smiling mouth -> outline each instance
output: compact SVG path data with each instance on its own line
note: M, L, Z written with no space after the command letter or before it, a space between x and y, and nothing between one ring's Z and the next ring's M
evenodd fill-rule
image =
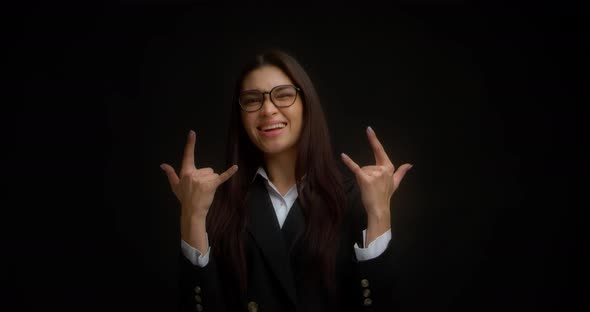
M266 132L270 132L274 130L278 130L282 129L286 127L287 123L279 123L271 125L262 127L258 127L256 128L260 131Z

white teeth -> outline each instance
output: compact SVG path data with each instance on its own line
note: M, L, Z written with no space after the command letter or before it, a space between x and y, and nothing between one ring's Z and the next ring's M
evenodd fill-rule
M285 123L280 123L276 124L268 126L262 128L263 131L267 130L280 128L284 128L286 125Z

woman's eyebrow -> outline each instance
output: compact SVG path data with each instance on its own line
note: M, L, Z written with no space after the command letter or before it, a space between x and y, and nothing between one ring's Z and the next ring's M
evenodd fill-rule
M270 92L270 88L269 90L264 90L257 88L253 88L255 89L247 89L241 90L241 92L252 91L268 92Z
M243 89L239 92L252 91L257 91L266 92L270 92L271 89L276 87L279 86L290 86L295 84L287 83L280 83L282 84L277 84L272 87L271 88L267 90L263 90L259 88L249 89Z

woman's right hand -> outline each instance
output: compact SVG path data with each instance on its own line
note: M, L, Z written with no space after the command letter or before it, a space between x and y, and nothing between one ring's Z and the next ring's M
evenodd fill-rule
M160 166L167 176L171 188L181 205L181 224L186 224L205 223L206 216L211 205L217 188L235 174L238 170L238 166L234 165L221 174L215 173L212 168L196 168L194 161L194 153L196 137L195 131L190 130L185 148L179 177L176 173L173 167L165 163Z

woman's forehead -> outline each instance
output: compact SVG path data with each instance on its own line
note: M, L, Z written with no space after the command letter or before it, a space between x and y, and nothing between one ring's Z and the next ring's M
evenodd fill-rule
M244 79L242 83L242 90L253 90L270 91L274 86L280 85L293 84L291 80L282 70L275 66L268 65L256 69L247 74Z

